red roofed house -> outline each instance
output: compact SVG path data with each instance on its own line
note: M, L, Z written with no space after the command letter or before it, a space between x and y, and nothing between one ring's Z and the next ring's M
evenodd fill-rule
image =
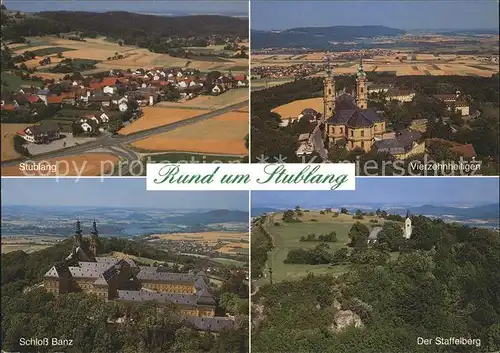
M450 148L450 151L459 155L461 155L468 158L475 158L477 155L475 150L472 144L468 144L462 145L457 144L457 145Z
M100 87L111 86L113 86L119 83L119 80L115 77L104 77L101 82L100 85Z
M9 111L13 111L17 109L18 107L16 105L12 104L2 104L1 106L1 110Z
M57 123L49 121L44 121L41 125L37 125L28 127L17 133L27 141L33 143L41 144L42 143L48 143L53 140L60 138L60 129Z
M248 81L246 77L246 75L242 74L240 75L234 75L234 80L236 81L237 87L247 87L248 85Z
M48 96L47 99L47 105L54 104L59 104L59 105L63 103L64 96Z

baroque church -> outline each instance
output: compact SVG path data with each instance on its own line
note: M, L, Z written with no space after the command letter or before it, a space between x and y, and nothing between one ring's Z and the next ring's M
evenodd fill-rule
M361 60L356 75L356 94L351 95L345 92L337 92L334 75L328 64L326 76L323 81L324 88L323 97L323 114L318 113L312 109L305 109L299 117L306 117L316 124L313 131L299 136L300 145L296 153L299 156L316 151L323 160L327 160L327 152L326 148L328 144L344 140L348 151L359 149L369 152L376 141L381 140L386 130L386 121L373 109L368 107L368 87L367 77Z
M96 221L94 220L89 236L84 237L79 219L73 237L73 248L69 255L63 260L53 265L46 273L44 277L44 286L47 291L57 295L74 292L81 292L94 294L105 300L116 300L134 303L154 300L163 305L174 304L181 310L196 327L208 331L218 331L232 325L232 321L226 318L215 317L216 301L209 289L209 280L205 273L201 271L196 273L172 273L163 271L161 267L145 266L139 266L131 259L122 259L106 256L98 256L100 244Z
M346 150L362 149L366 152L371 150L373 145L376 140L382 139L382 135L386 132L386 124L384 118L380 116L374 109L368 107L368 99L367 78L361 60L359 66L356 76L356 95L353 96L344 92L338 95L335 86L335 80L330 69L327 70L327 75L324 80L324 106L323 121L325 122L324 133L324 139L334 143L340 140L346 140Z
M336 91L335 79L329 65L326 76L323 81L324 90L323 95L323 113L316 112L313 108L304 109L298 117L299 119L306 118L311 124L312 132L301 134L298 141L300 145L296 152L298 157L316 152L324 161L328 161L328 145L340 141L345 141L347 152L357 149L365 152L376 151L390 154L397 159L406 159L413 155L425 153L425 142L421 141L421 133L407 129L389 132L384 118L375 109L368 107L368 85L367 76L363 68L361 59L356 75L356 93L349 94L344 91Z

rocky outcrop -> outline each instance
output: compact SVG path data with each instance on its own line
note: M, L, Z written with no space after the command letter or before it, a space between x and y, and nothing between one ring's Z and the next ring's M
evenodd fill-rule
M335 332L339 332L345 330L348 326L353 326L357 328L364 328L364 325L359 315L350 310L340 310L335 313L334 318L334 322L330 328Z

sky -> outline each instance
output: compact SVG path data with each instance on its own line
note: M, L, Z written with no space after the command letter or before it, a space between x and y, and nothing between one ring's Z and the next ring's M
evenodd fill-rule
M273 1L253 0L251 4L251 28L262 30L276 29L280 30L305 26L318 27L340 25L382 25L405 30L422 29L498 29L499 23L498 0L446 0L436 1L432 0L422 1L413 0L409 1L398 0L380 1L364 1L360 0L340 1Z
M202 14L248 14L248 1L242 0L233 1L225 0L217 0L213 1L200 0L188 1L184 0L180 1L164 0L166 1L144 0L126 1L118 0L107 1L95 0L76 0L68 1L58 0L54 1L46 0L29 1L15 0L4 0L5 6L10 10L29 12L52 11L89 11L93 12L122 11L157 14L157 13L178 15L179 13Z
M119 207L130 208L128 207L171 209L226 209L248 211L249 199L247 191L156 191L146 191L146 178L124 178L106 178L101 182L102 178L82 178L76 183L74 179L60 178L2 178L2 205L55 206L78 206Z
M316 204L321 205L331 202L332 206L339 204L366 204L381 203L396 206L419 206L424 204L441 205L478 205L499 203L499 179L482 177L478 178L471 177L441 178L424 177L416 178L409 177L393 178L376 178L357 178L355 191L264 191L253 191L251 197L252 207L293 207L300 205L312 207Z

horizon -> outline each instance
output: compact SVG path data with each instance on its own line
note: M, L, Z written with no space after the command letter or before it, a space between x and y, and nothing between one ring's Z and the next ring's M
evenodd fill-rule
M66 2L60 1L42 1L38 2L28 1L19 1L5 0L3 3L9 11L19 11L29 13L33 13L47 11L97 12L101 13L110 12L128 12L140 14L170 17L178 17L185 16L186 13L194 13L192 15L218 15L234 17L248 17L248 1L207 1L203 0L156 2L128 1L96 1L78 0Z
M498 29L498 2L490 0L464 1L455 2L451 1L438 1L434 2L426 1L413 2L409 1L336 1L332 2L314 1L296 1L292 2L274 1L256 1L251 4L251 30L283 30L300 27L327 27L345 25L361 26L366 25L378 25L410 31L415 30L451 30ZM427 26L422 28L423 22ZM281 16L276 16L277 12Z
M215 211L222 210L235 211L248 212L248 210L239 209L235 208L200 208L167 208L144 206L109 206L87 205L63 205L65 206L57 205L38 205L26 204L8 203L10 204L5 204L1 207L22 207L45 208L95 208L115 210L118 209L127 209L152 210L175 211Z
M196 210L203 209L202 205L209 205L215 209L224 209L248 211L249 206L248 191L146 191L146 178L114 178L110 179L92 178L75 179L71 178L29 178L27 183L24 178L2 178L2 207L7 205L61 207L97 207L132 208L154 208L166 210Z
M352 191L253 191L251 199L252 208L261 207L294 207L301 204L313 207L315 205L322 206L326 204L337 205L355 205L382 204L407 206L412 205L427 205L442 206L446 205L477 206L493 204L498 204L499 184L498 178L479 177L451 178L430 177L418 178L407 177L403 178L393 178L368 177L356 179L356 189Z

